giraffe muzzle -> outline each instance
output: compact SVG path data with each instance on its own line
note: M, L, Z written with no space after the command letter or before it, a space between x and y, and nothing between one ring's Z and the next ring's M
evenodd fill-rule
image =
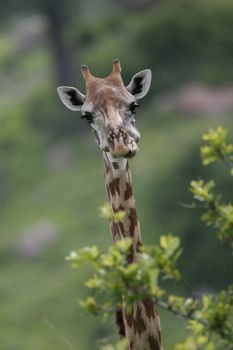
M114 157L118 157L131 158L136 155L138 151L138 147L134 138L129 135L123 128L118 128L120 129L112 129L108 134L108 140L109 150L112 156Z

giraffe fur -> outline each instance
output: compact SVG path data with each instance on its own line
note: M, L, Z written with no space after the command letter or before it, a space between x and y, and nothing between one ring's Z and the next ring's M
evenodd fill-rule
M105 175L106 187L113 213L114 214L119 210L124 210L126 214L122 221L117 223L113 222L110 225L112 236L114 242L125 237L129 237L133 239L133 248L128 260L129 264L138 260L137 253L139 252L141 245L141 240L140 225L136 210L132 187L132 179L128 161L125 162L125 168L120 167L120 165L113 164L111 156L109 160L108 154L104 153L103 156L105 167ZM135 303L135 304L131 313L127 314L125 306L123 306L121 310L118 309L116 313L116 320L120 337L126 335L129 341L129 346L128 350L139 350L143 349L150 350L162 350L161 343L161 331L160 322L156 307L152 300L146 300L144 301ZM156 335L154 334L156 329L157 331ZM116 160L113 161L117 164Z
M61 86L57 88L60 99L66 107L73 111L80 111L83 119L86 119L94 135L97 144L102 152L104 161L106 189L113 214L123 210L126 214L120 222L111 222L110 226L113 242L126 238L131 238L133 243L128 258L128 264L138 261L138 253L142 244L141 237L140 224L136 209L132 186L132 179L128 160L136 155L138 151L138 142L140 138L140 134L135 125L135 118L138 101L146 95L150 87L151 81L151 71L147 69L135 74L128 85L125 85L122 78L120 61L116 58L113 62L112 72L105 78L94 77L86 65L81 65L81 71L86 84L86 95L82 94L78 89L68 86ZM116 310L116 322L120 337L128 337L128 350L162 350L161 330L159 317L156 306L151 299L135 302L131 311L127 312L126 304Z

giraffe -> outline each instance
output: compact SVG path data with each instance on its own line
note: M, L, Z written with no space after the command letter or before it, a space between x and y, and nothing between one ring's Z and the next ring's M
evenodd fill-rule
M82 118L86 119L91 128L97 143L103 154L106 188L113 214L121 210L125 211L126 215L120 222L111 222L110 226L113 242L128 237L132 239L132 248L128 260L129 264L136 260L141 244L140 225L135 205L132 187L132 179L128 161L138 153L138 142L140 138L140 134L135 125L135 116L136 110L139 105L137 101L146 95L150 87L152 74L148 68L134 75L129 85L125 86L122 79L120 60L114 59L111 74L104 78L94 77L86 65L81 65L81 71L86 84L86 96L74 87L62 86L57 88L60 99L67 108L73 111L80 111ZM161 332L159 316L154 302L151 299L135 302L131 312L126 312L125 306L116 310L116 323L120 337L127 337L129 345L127 350L162 350Z

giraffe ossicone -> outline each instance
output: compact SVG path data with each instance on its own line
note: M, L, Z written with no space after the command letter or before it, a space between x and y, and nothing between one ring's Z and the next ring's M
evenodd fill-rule
M114 59L111 74L104 78L98 78L93 75L87 66L81 65L81 71L86 84L86 95L82 94L77 88L66 86L60 86L57 90L63 104L72 111L80 111L82 116L89 123L99 147L103 152L103 157L105 169L105 179L107 192L113 214L123 210L126 214L120 222L110 222L112 237L114 242L127 237L131 238L133 243L128 259L129 264L137 260L141 244L140 225L136 210L132 187L132 179L128 159L136 155L138 148L137 144L140 138L140 134L135 125L135 116L138 105L137 100L143 98L149 90L151 82L151 71L147 69L135 74L129 84L125 86L122 79L120 60ZM135 303L131 312L127 312L127 305L123 304L116 312L116 319L119 335L128 338L128 350L162 350L159 317L153 300L143 300Z

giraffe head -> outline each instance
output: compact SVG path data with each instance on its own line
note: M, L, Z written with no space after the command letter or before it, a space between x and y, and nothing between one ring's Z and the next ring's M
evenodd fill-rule
M135 117L136 109L139 105L137 100L143 98L147 93L150 87L151 81L151 71L147 69L135 74L128 86L124 85L121 75L120 61L116 58L113 62L113 66L111 74L105 78L98 78L93 76L87 66L81 65L81 71L86 84L86 95L82 94L80 91L73 87L65 86L58 87L58 93L64 105L72 111L81 111L82 118L86 119L92 129L100 149L109 153L114 158L131 158L137 153L138 149L137 143L140 137L139 131L135 128Z

